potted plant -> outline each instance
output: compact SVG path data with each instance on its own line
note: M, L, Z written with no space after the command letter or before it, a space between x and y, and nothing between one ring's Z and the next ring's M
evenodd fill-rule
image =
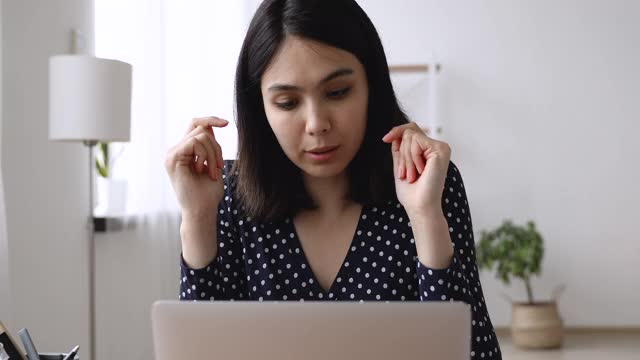
M98 195L96 198L98 205L96 212L99 216L106 214L110 215L123 214L125 205L127 185L126 180L120 179L114 179L109 175L115 159L110 159L110 152L109 143L103 142L97 143L97 152L95 160L95 165L98 176L96 189Z
M98 152L95 161L96 169L99 176L103 178L108 178L109 172L109 144L104 142L100 142L97 144Z
M521 302L512 301L511 333L514 344L522 348L557 348L562 346L563 336L563 321L559 315L555 296L549 301L539 301L534 299L531 284L531 276L540 274L542 260L544 253L543 238L537 230L534 221L528 221L526 226L515 225L509 220L505 220L502 225L490 231L481 231L481 238L476 247L477 261L480 269L490 270L496 265L496 275L504 284L509 285L512 277L521 279L524 283L527 295L527 301Z

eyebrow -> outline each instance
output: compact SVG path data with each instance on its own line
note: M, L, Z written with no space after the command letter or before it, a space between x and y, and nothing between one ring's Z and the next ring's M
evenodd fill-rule
M345 76L353 74L353 70L349 68L341 68L335 71L334 71L321 80L318 84L323 84L328 82L338 77ZM296 91L303 90L299 87L294 85L280 84L275 84L268 88L268 91Z

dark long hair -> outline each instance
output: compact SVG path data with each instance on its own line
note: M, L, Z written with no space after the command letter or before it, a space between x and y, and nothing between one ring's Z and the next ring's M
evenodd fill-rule
M241 49L237 66L235 86L235 112L239 136L238 153L232 172L235 176L235 195L240 201L247 215L262 221L271 221L294 215L299 210L316 208L304 186L301 170L289 160L280 146L268 122L264 109L260 83L263 73L287 36L295 36L317 41L350 52L359 60L365 69L369 90L366 131L361 147L347 168L350 183L349 198L364 205L380 204L396 198L390 146L382 142L382 138L391 128L408 122L407 117L398 103L391 83L387 61L381 41L373 24L355 0L264 0L257 10L250 24Z

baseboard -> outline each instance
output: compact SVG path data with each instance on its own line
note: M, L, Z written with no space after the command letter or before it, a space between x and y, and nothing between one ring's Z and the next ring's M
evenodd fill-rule
M570 327L565 327L565 334L580 334L603 333L640 333L640 327L636 326L625 326L617 327L611 326L595 327L591 327L574 326ZM499 326L495 328L495 333L499 336L510 335L510 327L506 326Z

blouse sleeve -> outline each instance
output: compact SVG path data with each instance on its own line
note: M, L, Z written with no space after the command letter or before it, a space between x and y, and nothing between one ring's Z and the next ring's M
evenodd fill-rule
M217 256L206 266L199 269L190 268L180 254L180 269L181 275L179 300L243 300L248 298L248 291L246 283L246 273L244 267L244 252L234 215L235 207L232 196L233 177L229 175L233 162L226 160L223 171L224 191L224 199L218 204L217 223Z
M450 162L443 191L442 202L443 213L446 217L449 227L449 232L454 248L453 258L448 268L442 269L436 269L430 268L418 261L417 266L421 301L462 301L470 305L472 312L472 318L471 359L502 359L502 355L486 305L479 277L475 253L475 247L471 216L462 177L454 163Z

